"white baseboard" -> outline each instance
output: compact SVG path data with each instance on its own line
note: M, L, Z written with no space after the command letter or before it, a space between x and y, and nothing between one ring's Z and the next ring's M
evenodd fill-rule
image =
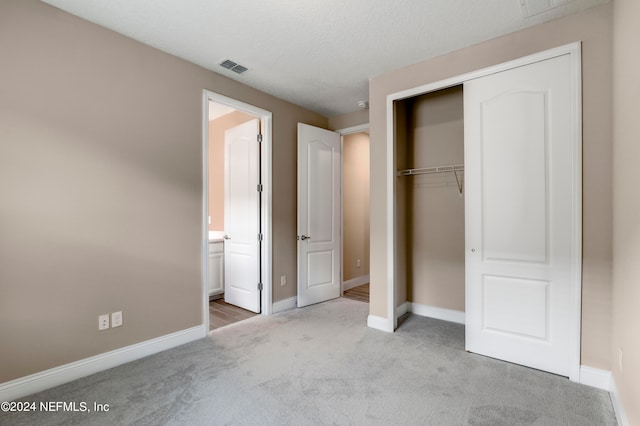
M404 315L409 312L411 312L411 302L404 302L404 303L396 308L396 318L398 318Z
M387 332L393 332L393 326L389 322L387 318L380 317L371 315L369 315L367 319L367 325L368 327L376 329Z
M206 337L207 333L203 324L191 328L125 347L67 364L0 384L0 401L10 401L66 383L108 369L175 347Z
M612 375L610 383L611 389L610 394L618 425L621 426L629 426L629 422L627 417L618 392L614 377Z
M579 382L582 384L601 389L608 391L611 391L611 384L612 376L610 371L595 368L583 365L580 365L580 377Z
M272 314L292 309L297 307L297 297L295 296L280 301L274 302L272 305Z
M370 281L370 276L368 275L363 275L343 282L343 291L349 290L349 289L360 286L361 285L368 284Z
M425 305L410 302L406 302L396 310L396 314L398 317L408 312L421 316L429 317L442 320L461 324L465 324L465 314L463 311L459 311Z

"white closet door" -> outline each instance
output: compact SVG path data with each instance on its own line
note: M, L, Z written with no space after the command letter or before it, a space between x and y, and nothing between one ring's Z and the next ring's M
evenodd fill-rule
M565 55L469 81L464 84L465 155L466 287L466 350L566 376L570 376L572 345L577 337L575 289L581 283L571 274L580 258L573 253L574 223L581 207L576 205L574 191L580 189L580 183L575 181L576 146L572 124L574 120L571 57Z

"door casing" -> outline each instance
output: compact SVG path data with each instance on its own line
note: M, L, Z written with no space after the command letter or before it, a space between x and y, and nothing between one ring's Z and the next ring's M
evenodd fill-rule
M569 55L571 59L572 77L571 82L573 115L571 144L574 156L573 173L571 246L572 250L571 267L571 306L568 307L571 319L570 366L569 378L573 381L580 381L581 286L582 276L582 115L581 42L576 42L518 59L439 81L388 95L386 99L387 152L386 157L387 221L386 225L387 241L391 242L387 247L387 274L386 278L387 296L387 315L386 322L368 320L369 324L389 332L394 332L397 327L396 300L395 294L396 286L396 216L395 208L396 198L396 158L394 102L462 84L466 81L560 56Z
M261 123L262 138L261 177L263 188L260 208L263 239L261 249L261 273L263 287L261 297L261 315L270 315L272 311L272 190L272 113L244 102L204 89L203 94L203 99L202 164L203 175L202 212L202 239L201 243L202 251L202 313L205 330L209 331L209 309L207 257L208 245L208 189L208 148L209 134L208 130L209 102L211 101L226 105L259 118Z

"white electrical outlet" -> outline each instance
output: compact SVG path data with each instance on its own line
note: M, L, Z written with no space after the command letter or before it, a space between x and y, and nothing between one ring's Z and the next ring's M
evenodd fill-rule
M109 314L101 314L103 315L99 315L98 325L99 325L98 329L100 330L104 330L109 328Z
M623 370L623 352L621 348L618 348L619 356L619 371L622 372Z
M361 259L357 258L359 259L356 259L356 267L359 268L361 267Z
M113 312L111 315L111 327L113 328L118 327L123 325L123 316L122 311L116 311L118 312Z
M281 286L285 286L287 282L286 277L286 275L282 275L284 276L281 276L280 284Z

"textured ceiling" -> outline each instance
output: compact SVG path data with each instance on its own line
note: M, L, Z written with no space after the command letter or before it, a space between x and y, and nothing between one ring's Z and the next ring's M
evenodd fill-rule
M371 77L532 25L578 12L610 0L295 0L42 0L46 3L241 82L329 117L358 110L357 101L368 100L368 81ZM524 18L522 2L526 1L534 4L565 2L547 11ZM249 68L246 73L239 75L218 66L223 59L230 59Z

